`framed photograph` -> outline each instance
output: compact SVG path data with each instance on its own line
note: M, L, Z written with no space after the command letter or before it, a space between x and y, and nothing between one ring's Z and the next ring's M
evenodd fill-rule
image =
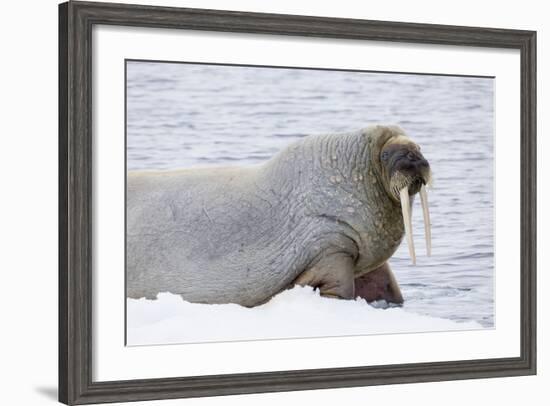
M536 374L536 32L515 30L69 1L59 6L59 400L67 405L524 375Z

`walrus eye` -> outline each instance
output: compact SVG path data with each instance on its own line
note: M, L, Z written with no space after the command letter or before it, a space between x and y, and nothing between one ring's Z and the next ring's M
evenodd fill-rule
M381 159L384 161L386 161L387 160L389 156L389 152L387 151L383 151L381 155Z

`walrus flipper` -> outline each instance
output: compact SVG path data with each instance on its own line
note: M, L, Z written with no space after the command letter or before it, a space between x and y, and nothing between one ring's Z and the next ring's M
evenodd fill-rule
M303 286L307 285L319 289L322 296L333 297L345 299L353 299L355 290L354 285L354 261L352 257L343 253L334 253L321 258L316 264L299 275L294 284Z
M365 299L369 302L384 300L389 303L399 304L403 304L404 300L401 291L394 275L387 261L384 264L372 271L355 279L354 284L355 294L354 292L354 297L360 297Z

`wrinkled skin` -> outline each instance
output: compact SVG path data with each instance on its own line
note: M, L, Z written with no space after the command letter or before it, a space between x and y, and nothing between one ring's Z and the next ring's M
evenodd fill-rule
M127 296L133 298L155 298L160 291L178 294L188 301L202 303L234 303L254 307L294 284L315 286L324 296L351 299L358 295L370 301L384 299L398 304L404 301L387 261L402 241L404 229L399 198L393 193L392 184L397 167L412 174L410 194L417 193L413 182L425 182L429 169L418 148L398 127L377 126L350 133L306 137L291 145L263 165L244 168L212 168L157 172L129 172L127 182ZM412 150L426 165L409 165L404 149Z

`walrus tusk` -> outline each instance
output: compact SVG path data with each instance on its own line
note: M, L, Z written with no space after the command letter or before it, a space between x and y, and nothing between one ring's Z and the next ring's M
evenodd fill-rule
M403 219L405 228L405 233L406 235L409 252L413 265L416 265L416 260L414 244L412 232L412 223L411 212L410 199L407 185L404 188L400 190L400 198L401 202Z
M425 234L426 245L427 255L431 257L431 226L429 210L428 204L427 193L425 185L422 185L420 191L420 196L423 213L424 224Z

